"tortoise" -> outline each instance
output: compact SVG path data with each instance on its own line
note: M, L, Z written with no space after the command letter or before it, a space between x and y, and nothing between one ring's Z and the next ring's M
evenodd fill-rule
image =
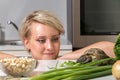
M91 49L86 50L83 55L78 58L76 62L79 62L83 64L97 60L108 58L110 57L108 56L107 56L105 52L102 50L98 48L89 48ZM113 61L109 61L105 62L97 65L104 65L109 64L113 64Z

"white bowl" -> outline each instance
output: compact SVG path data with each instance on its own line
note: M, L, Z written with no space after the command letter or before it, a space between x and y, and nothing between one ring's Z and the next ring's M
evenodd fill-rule
M26 57L20 57L18 58L6 58L1 60L1 67L2 71L8 75L10 75L16 77L26 76L35 69L36 65L36 61L37 62L35 59Z

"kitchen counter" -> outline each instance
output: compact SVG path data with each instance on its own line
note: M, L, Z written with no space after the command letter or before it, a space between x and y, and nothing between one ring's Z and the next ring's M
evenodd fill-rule
M111 75L98 78L90 79L90 80L115 80L115 78ZM4 76L5 77L5 76L7 77L6 74L4 74L3 72L0 71L0 77L3 77ZM22 79L15 79L15 80L28 80L27 78L22 78ZM13 80L10 76L11 79L10 80ZM0 80L3 80L3 79L0 79ZM7 78L6 80L8 80ZM2 76L1 76L2 75ZM5 79L4 80L5 80Z
M115 78L112 76L113 75L105 76L106 77L94 78L94 79L90 79L90 80L115 80ZM3 72L0 71L0 77L4 76L5 77L5 76L7 77L6 74L4 74ZM28 80L27 78L18 79L18 80ZM10 80L14 80L11 78ZM3 80L3 79L0 79L0 80ZM8 80L7 78L6 80ZM17 80L16 78L15 80ZM3 75L1 76L1 75ZM5 79L4 79L5 80Z

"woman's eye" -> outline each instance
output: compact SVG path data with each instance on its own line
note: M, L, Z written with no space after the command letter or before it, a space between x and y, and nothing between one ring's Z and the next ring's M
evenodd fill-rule
M59 40L58 36L57 38L53 38L52 40L53 42L57 42Z
M42 39L37 41L41 42L39 43L45 43L45 41L46 40Z

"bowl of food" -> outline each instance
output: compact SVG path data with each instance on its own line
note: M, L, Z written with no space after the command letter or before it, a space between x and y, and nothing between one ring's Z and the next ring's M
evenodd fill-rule
M2 71L8 75L10 75L15 77L19 77L26 76L35 69L36 65L36 61L37 62L34 58L26 57L19 57L15 58L7 58L1 59L1 67Z

